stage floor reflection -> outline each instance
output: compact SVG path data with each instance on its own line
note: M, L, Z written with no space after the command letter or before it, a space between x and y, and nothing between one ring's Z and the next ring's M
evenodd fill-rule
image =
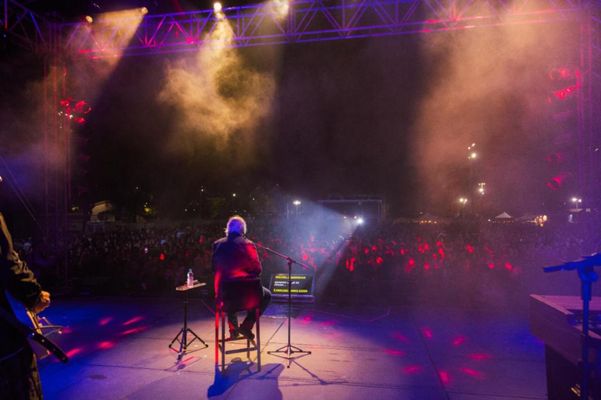
M56 299L46 314L52 322L66 326L64 332L57 340L72 359L65 365L49 358L40 361L40 370L46 399L223 399L355 399L462 400L547 399L543 344L529 332L526 310L487 311L446 306L342 307L334 305L296 305L292 320L292 344L313 353L289 362L267 352L287 344L287 323L284 305L272 304L261 320L262 354L262 371L257 373L254 355L248 361L245 354L228 356L229 364L225 373L214 372L214 316L211 302L201 298L190 299L189 327L210 345L205 349L200 342L193 343L181 361L168 345L183 325L183 305L179 298L85 298Z

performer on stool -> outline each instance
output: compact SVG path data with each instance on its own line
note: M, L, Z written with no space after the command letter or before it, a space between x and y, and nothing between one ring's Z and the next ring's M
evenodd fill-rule
M24 337L17 332L9 323L0 319L0 397L8 399L27 400L42 399L42 392L35 355ZM50 305L50 293L43 291L25 262L21 260L13 247L12 239L5 222L4 218L0 212L0 307L12 313L12 310L5 294L5 290L29 309L36 313L40 312Z
M245 237L247 230L246 222L241 216L235 215L229 219L225 230L226 236L216 241L213 245L212 267L215 274L215 292L217 301L221 301L221 286L223 282L259 278L262 271L261 265L255 244ZM250 340L255 339L252 329L256 320L255 313L247 312L246 318L239 327L236 313L228 313L228 323L231 338L237 338L239 334ZM269 304L271 297L271 292L264 286L260 309L261 315Z

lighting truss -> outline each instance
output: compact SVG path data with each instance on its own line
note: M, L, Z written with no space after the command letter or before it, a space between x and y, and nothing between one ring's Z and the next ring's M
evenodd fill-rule
M597 207L601 206L601 188L599 184L601 180L601 115L598 111L601 107L601 4L597 4L596 7L590 9L588 23L583 25L581 41L581 63L588 79L585 83L585 90L580 95L580 116L582 137L581 138L582 157L580 161L583 178L583 192L590 206Z
M84 23L61 25L62 30L66 36L66 47L94 57L110 56L114 54L133 55L194 51L201 45L209 40L209 34L214 31L223 15L231 25L234 33L231 47L242 47L395 35L467 29L497 25L543 23L567 19L575 16L587 6L588 1L550 0L508 0L486 1L464 0L348 0L333 1L317 0L291 0L287 15L280 14L275 3L268 2L250 6L225 8L219 13L209 10L158 15L146 15L131 42L121 46L105 38L119 37L122 24L109 24L92 28Z
M43 18L33 12L19 2L12 0L3 0L2 6L1 22L4 33L10 36L11 40L22 47L35 51L47 48L51 29L51 25Z

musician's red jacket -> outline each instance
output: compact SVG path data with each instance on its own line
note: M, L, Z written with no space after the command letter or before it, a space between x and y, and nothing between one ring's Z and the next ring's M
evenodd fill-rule
M258 255L257 249L254 243L242 235L236 233L232 233L225 237L220 239L213 243L212 269L215 274L215 293L217 298L219 298L219 290L221 282L227 281L249 279L259 277L262 271L262 267Z

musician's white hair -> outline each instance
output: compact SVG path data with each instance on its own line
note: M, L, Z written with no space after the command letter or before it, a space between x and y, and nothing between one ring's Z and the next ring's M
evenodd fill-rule
M228 235L231 233L237 233L243 235L245 235L247 231L247 227L246 222L242 217L238 215L233 215L235 216L230 217L227 223L225 231L226 235Z

